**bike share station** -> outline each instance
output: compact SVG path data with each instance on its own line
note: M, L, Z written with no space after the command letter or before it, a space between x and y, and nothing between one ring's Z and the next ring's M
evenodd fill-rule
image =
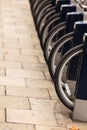
M80 121L87 122L87 8L86 4L87 4L85 0L42 0L44 1L38 0L30 0L31 8L35 24L39 39L40 39L40 44L43 51L44 57L48 66L49 72L52 78L54 85L55 90L59 98L65 106L71 110L72 110L72 119Z
M81 121L86 121L87 123L87 57L86 59L87 53L87 33L84 34L83 45L84 43L83 51L83 55L81 63L79 73L78 71L78 75L77 86L76 85L77 89L76 96L74 106L73 115L73 119Z

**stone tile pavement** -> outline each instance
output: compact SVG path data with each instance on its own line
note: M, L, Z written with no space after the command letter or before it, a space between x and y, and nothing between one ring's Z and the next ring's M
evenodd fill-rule
M27 0L0 0L0 130L67 130L74 125L75 125L82 130L86 130L87 128L87 123L82 123L74 121L73 122L71 118L72 112L70 111L62 105L57 96L55 92L54 87L49 74L48 71L47 65L45 63L37 35L34 25L30 9L29 1Z

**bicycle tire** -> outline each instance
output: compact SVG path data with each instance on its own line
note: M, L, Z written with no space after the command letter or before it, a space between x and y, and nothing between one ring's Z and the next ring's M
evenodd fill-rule
M42 1L41 3L37 5L35 11L33 12L33 16L36 27L37 29L36 21L37 23L37 17L38 11L41 12L38 10L43 10L41 9L48 5L48 3L52 3L49 1L46 2ZM43 4L42 5L42 3L43 3Z
M60 60L60 58L57 58L58 57L58 53L63 46L63 45L67 44L67 42L73 40L74 32L70 32L70 33L64 35L63 37L59 39L58 41L57 40L51 52L50 52L49 59L48 59L49 72L50 72L50 74L53 80L54 80L54 73L55 73L55 70L58 63L57 62L58 62L58 60ZM55 65L55 63L57 64ZM57 60L57 59L59 59ZM71 43L70 44L71 44ZM56 60L57 60L57 61Z
M53 2L49 1L43 1L39 3L38 3L35 9L34 10L34 17L36 17L37 13L42 10L43 7Z
M50 15L53 15L57 12L53 9L55 8L50 8L50 10L46 11L42 16L40 19L39 24L38 22L39 34L41 34L41 32L45 23L46 23L47 19L51 18L50 17Z
M32 4L32 11L34 11L36 9L36 7L38 7L38 5L42 2L41 0L36 0L36 1L34 1L34 3ZM45 1L45 0L44 1ZM47 1L47 0L46 0Z
M38 13L36 19L37 17L37 25L40 25L40 21L45 17L46 17L47 14L53 10L56 12L55 9L57 7L53 6L51 5L53 4L49 4L49 6L44 8L43 11L42 13L42 11Z
M31 4L32 11L34 11L34 10L39 2L41 2L41 0L37 0L32 3L34 4Z
M37 0L32 0L34 1L30 0L31 8L32 9L36 1Z
M42 29L41 34L41 44L44 45L45 41L46 38L49 32L49 28L53 25L54 25L53 28L55 25L54 26L55 22L59 21L60 19L60 13L57 14L55 14L46 21ZM51 27L50 32L52 29Z
M63 22L61 23L56 26L55 27L49 34L46 39L44 46L44 53L45 59L48 63L49 56L52 49L56 42L57 41L54 42L52 41L55 36L62 30L65 30L66 28L66 22ZM65 33L61 34L64 35L64 34ZM58 39L61 37L57 38Z
M55 89L57 94L59 98L65 106L71 110L73 110L74 106L74 101L72 101L68 98L64 92L61 79L61 74L64 68L65 64L69 61L71 60L69 59L71 59L78 54L81 54L83 51L83 44L82 44L80 45L79 45L69 50L62 58L58 64L58 65L55 72L55 82L54 80L55 84Z

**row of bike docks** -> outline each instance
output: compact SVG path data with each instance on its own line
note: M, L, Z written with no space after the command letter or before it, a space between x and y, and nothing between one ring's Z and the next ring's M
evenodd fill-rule
M35 25L40 41L41 48L42 48L45 60L48 66L49 72L52 78L54 85L54 87L59 98L66 107L73 111L72 114L72 118L76 120L83 121L87 121L87 69L87 20L87 14L86 12L87 8L86 4L87 4L85 0L72 0L74 1L68 0L30 0L31 9L34 20Z

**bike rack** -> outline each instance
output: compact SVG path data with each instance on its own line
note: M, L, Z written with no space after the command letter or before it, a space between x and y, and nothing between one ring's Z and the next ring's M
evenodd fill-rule
M87 32L84 36L83 45L84 43L83 52L82 59L80 69L78 73L79 73L78 80L76 87L77 87L77 91L76 95L75 104L73 112L73 114L72 118L75 120L87 122L87 70L86 72L87 68Z
M59 37L55 40L57 40L63 36L63 34L64 36L66 32L67 34L66 30L70 32L72 30L66 29L66 26L69 27L65 24L69 24L70 23L66 23L67 18L67 14L70 13L74 12L75 14L76 12L76 5L75 4L73 5L65 4L67 5L62 5L61 8L61 14L59 23L57 22L56 26L57 24L56 29L56 33L58 36L56 37ZM83 16L81 15L80 17L80 14L78 19L80 20L83 20ZM72 24L74 21L75 20L72 20ZM48 37L45 39L48 40L46 39L49 38L49 34ZM48 60L46 58L45 56L45 60ZM45 44L44 47L45 49ZM59 28L60 26L60 30ZM77 15L77 17L78 17L78 16ZM80 19L80 18L81 18L82 19ZM62 25L62 23L63 23L63 24ZM55 27L54 26L54 28L55 28ZM70 27L70 29L71 29L71 28ZM51 34L52 36L52 33ZM55 43L54 44L55 46ZM50 49L51 49L51 48L50 47ZM43 48L43 50L44 50L44 49ZM46 42L46 41L45 41L45 42Z
M76 22L75 25L75 31L74 38L73 47L76 46L83 43L82 42L82 41L84 33L86 33L87 31L87 22L82 22L84 21L80 22ZM76 80L77 72L77 70L73 71L72 70L71 64L72 64L78 67L78 64L79 60L78 61L79 58L78 57L74 59L70 62L68 73L69 74L67 74L69 79Z
M75 30L73 28L75 22L78 21L83 21L84 14L80 12L70 12L72 13L67 13L67 17L68 19L66 23L66 33L65 34L69 33ZM64 45L62 53L62 55L68 50L70 49L70 46L67 45L69 44L65 45Z
M56 48L51 51L54 52L52 51L57 52L58 50L57 49L59 48L59 44L63 45L61 44L64 43L64 44L61 51L62 55L66 53L65 52L69 50L71 46L73 40L71 39L73 39L73 35L71 34L74 34L74 30L73 26L74 28L74 23L77 21L83 21L83 15L84 17L83 13L77 12L70 12L72 13L67 13L66 27L65 34L57 41L56 42L53 48L55 47ZM50 68L49 66L50 75L51 73L53 80L54 78L53 71L51 67L52 63L51 64L51 60L53 56L52 54L54 53L51 53L50 56L49 60L50 58L49 62L50 60L49 64Z
M64 0L66 1L58 0L57 4L56 5L56 11L59 12L60 12L61 5L70 4L70 0Z

